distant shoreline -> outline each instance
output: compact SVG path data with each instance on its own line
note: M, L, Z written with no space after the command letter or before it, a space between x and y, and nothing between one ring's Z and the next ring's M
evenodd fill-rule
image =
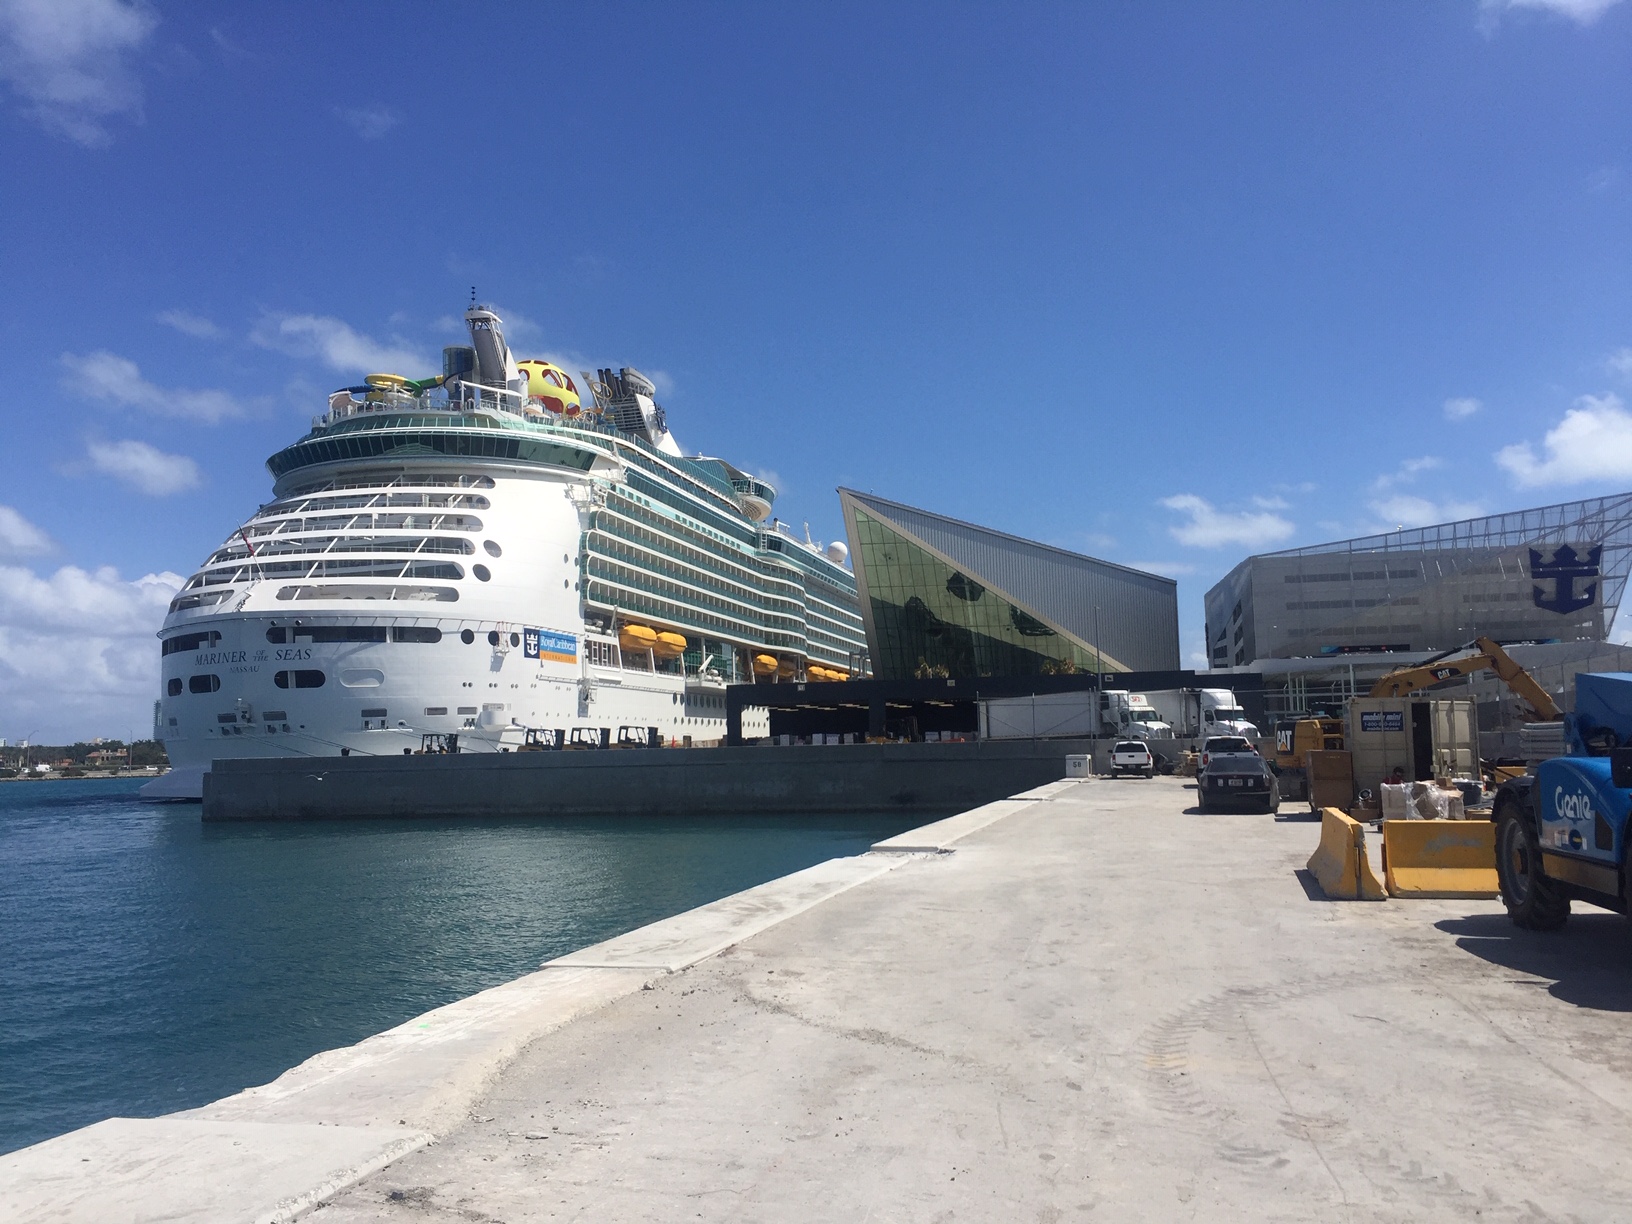
M170 771L166 769L151 773L145 770L134 770L111 773L102 771L90 772L71 777L60 774L20 774L14 777L0 778L0 783L19 782L56 781L120 780L138 778L150 779L160 777Z

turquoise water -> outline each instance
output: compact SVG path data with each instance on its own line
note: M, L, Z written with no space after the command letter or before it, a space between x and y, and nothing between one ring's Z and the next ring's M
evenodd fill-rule
M147 805L134 799L139 780L0 783L0 1153L112 1116L147 1116L188 1108L270 1079L315 1052L359 1040L431 1008L529 972L541 961L825 859L852 854L925 818L875 815L789 819L335 823L203 825L196 805Z

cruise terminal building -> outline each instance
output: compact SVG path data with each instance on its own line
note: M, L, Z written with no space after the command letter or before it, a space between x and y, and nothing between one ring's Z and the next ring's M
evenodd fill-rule
M1607 644L1632 566L1632 492L1253 556L1236 565L1205 597L1206 642L1210 665L1219 670L1250 668L1265 676L1267 709L1276 716L1336 705L1388 671L1457 648L1481 636L1517 646L1510 653L1557 697L1570 701L1575 671L1624 669L1623 651ZM1513 705L1484 680L1471 685L1505 707ZM1481 709L1481 724L1492 730L1496 712Z
M1179 665L1176 583L1169 579L848 489L839 492L874 675L885 680L1042 676L1175 671Z
M1196 674L1180 670L1176 585L1173 580L850 489L839 491L869 653L870 678L854 678L845 686L760 683L734 686L728 695L728 742L741 742L740 713L748 706L767 707L773 736L975 737L981 701L1109 688L1164 690L1196 686ZM1234 678L1256 692L1257 677Z

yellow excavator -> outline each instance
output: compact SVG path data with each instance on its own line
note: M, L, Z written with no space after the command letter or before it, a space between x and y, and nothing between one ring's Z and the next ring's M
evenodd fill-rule
M1560 720L1562 714L1548 693L1491 638L1481 637L1464 646L1445 652L1422 663L1391 672L1375 683L1369 695L1373 697L1399 697L1483 670L1491 670L1530 708L1533 717L1530 721L1544 722Z
M1418 664L1391 672L1376 682L1369 693L1373 697L1400 697L1484 670L1491 670L1530 708L1532 722L1558 721L1563 716L1549 694L1492 639L1484 637ZM1307 755L1310 750L1341 750L1345 747L1343 720L1331 717L1312 717L1286 720L1277 725L1275 763L1281 781L1282 797L1295 799L1307 796Z

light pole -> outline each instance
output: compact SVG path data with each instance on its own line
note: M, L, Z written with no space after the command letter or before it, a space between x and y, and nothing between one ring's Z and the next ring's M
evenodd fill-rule
M1096 603L1094 607L1094 640L1096 683L1096 692L1103 692L1103 675L1102 656L1100 650L1099 615L1099 607Z

